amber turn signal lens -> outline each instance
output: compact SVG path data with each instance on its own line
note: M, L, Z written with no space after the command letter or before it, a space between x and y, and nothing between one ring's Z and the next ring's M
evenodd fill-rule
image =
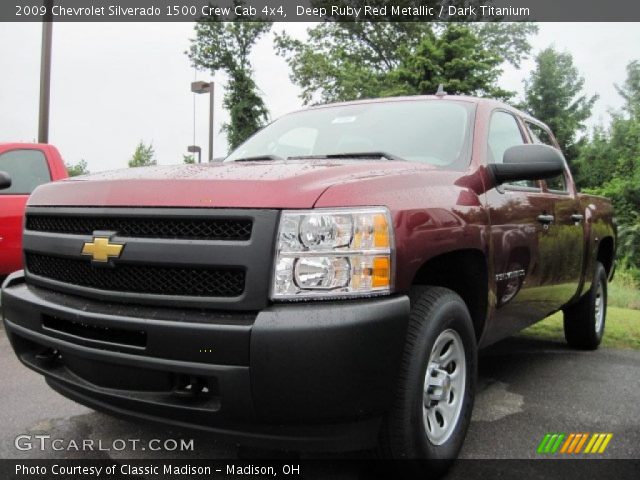
M373 259L372 278L372 287L386 287L390 286L390 261L389 257L376 257Z
M382 214L376 214L374 217L374 243L375 247L380 248L388 248L390 244L389 237L389 230L387 222L386 216Z

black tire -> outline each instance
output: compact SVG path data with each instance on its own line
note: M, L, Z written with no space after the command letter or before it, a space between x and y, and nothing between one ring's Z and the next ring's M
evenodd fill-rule
M606 271L602 264L598 262L595 269L594 276L590 290L576 303L564 309L564 328L565 338L569 345L577 349L592 350L597 349L601 342L604 333L606 321L607 299L607 276ZM599 297L602 318L598 329L597 314L597 306Z
M412 308L393 406L386 419L381 434L380 444L382 455L396 459L417 459L426 460L433 467L432 472L445 470L452 460L456 458L462 446L470 422L474 399L477 370L477 348L473 325L468 309L463 300L453 291L440 287L418 287L412 294ZM440 444L434 444L427 435L427 427L423 418L423 391L426 372L435 342L444 333L452 330L457 334L464 348L465 368L464 395L461 396L461 405L457 421L447 440Z

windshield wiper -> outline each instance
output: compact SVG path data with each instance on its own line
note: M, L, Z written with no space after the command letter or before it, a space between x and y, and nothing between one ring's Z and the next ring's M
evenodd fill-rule
M390 160L394 160L405 161L402 158L386 152L375 151L373 152L362 152L340 153L321 155L315 155L297 156L287 157L287 159L360 159L383 158Z
M284 158L279 156L273 155L260 155L256 156L248 157L232 160L232 162L243 162L262 161L266 161L283 160Z

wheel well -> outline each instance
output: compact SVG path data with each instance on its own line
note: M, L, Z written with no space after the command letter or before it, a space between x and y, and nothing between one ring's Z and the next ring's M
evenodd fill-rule
M480 250L461 250L440 255L430 259L419 269L414 278L413 285L427 285L444 287L454 291L464 300L472 317L476 338L480 339L484 326L486 317L488 297L488 278L486 258Z
M609 277L610 273L613 266L614 256L614 245L612 237L606 237L601 240L599 245L597 255L597 259L604 267Z

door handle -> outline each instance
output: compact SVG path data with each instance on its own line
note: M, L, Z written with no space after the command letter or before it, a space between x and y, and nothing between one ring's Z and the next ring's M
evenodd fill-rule
M538 215L537 220L541 223L547 225L553 223L553 222L555 218L553 215L541 214L542 215Z
M577 223L579 223L583 221L584 219L584 215L580 214L572 214L571 216L571 220Z

